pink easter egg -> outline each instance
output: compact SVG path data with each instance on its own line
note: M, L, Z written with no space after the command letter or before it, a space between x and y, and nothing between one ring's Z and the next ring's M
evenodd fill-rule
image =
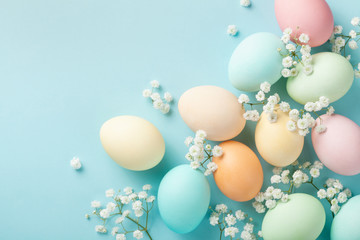
M311 134L312 138L312 143L319 160L329 169L339 174L348 176L360 173L360 127L353 121L341 115L335 114L330 116L325 114L321 116L322 121L322 125L326 126L325 132L320 133L316 132L315 127L313 129ZM316 127L321 123L319 117L316 121Z
M334 21L333 16L331 10L329 6L325 0L275 0L275 12L278 23L283 32L286 28L290 28L293 30L292 37L298 36L302 33L308 34L310 38L309 45L312 47L320 46L326 42L330 38L333 31L334 25Z

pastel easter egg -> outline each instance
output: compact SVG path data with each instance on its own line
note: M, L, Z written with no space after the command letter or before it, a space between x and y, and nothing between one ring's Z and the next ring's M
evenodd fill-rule
M131 170L140 171L152 168L158 164L163 158L165 151L165 142L160 132L153 124L146 120L135 116L119 116L110 119L103 124L100 131L100 139L103 146L108 155L118 164L123 167Z
M331 10L329 6L325 0L275 0L275 12L278 23L280 27L283 31L287 28L291 28L293 30L292 37L298 36L302 33L308 34L310 38L309 45L312 47L320 46L326 42L330 37L333 31L334 25L334 21L333 16Z
M241 132L245 125L246 121L243 117L244 110L241 104L239 104L236 96L227 90L216 86L199 86L187 90L181 97L178 104L178 108L181 116L184 121L194 132L198 130L204 130L207 134L207 139L215 141L224 141L236 137Z
M287 123L290 119L288 113L284 113L279 109L274 111L277 115L277 121L273 123L269 121L267 113L263 112L260 116L260 118L256 126L255 133L255 143L258 151L264 160L270 164L279 167L284 167L289 165L297 160L302 151L304 143L304 137L298 134L297 131L292 132L287 129Z
M247 146L239 142L232 141L221 142L220 146L223 150L223 155L220 157L214 157L213 161L217 164L218 168L214 173L214 178L217 185L223 194L235 201L247 201L255 197L262 187L263 181L263 171L259 160L254 152Z
M252 92L260 90L260 84L266 81L273 84L281 78L282 62L282 58L277 49L280 48L284 50L285 46L278 36L271 33L263 32L250 35L241 42L234 51L231 57L228 67L229 78L232 85L236 88L242 91Z
M360 194L349 199L349 201L341 207L340 211L338 212L333 220L331 228L331 240L360 240L360 227L359 229L360 223Z
M330 102L334 102L344 96L348 91L353 83L354 75L353 67L348 60L339 54L328 52L313 54L313 73L307 76L302 69L302 64L297 64L298 75L294 77L290 77L287 81L287 91L291 98L299 103L304 104L308 102L315 102L322 96L329 98Z
M314 240L320 235L324 227L326 218L325 211L319 200L310 195L301 193L297 193L289 195L289 201L285 203L278 200L277 206L266 213L262 223L262 231L264 240Z
M198 170L194 170L188 165L181 165L172 169L165 175L160 184L158 192L158 205L161 217L167 226L172 230L178 233L187 233L192 231L201 223L207 212L210 201L210 186L204 174Z
M311 134L312 138L312 143L315 151L320 161L331 170L342 175L355 175L360 173L360 126L351 120L341 115L333 114L330 116L325 114L320 116L322 124L326 127L325 132L317 133L314 127ZM320 125L320 120L319 117L316 121L316 125Z

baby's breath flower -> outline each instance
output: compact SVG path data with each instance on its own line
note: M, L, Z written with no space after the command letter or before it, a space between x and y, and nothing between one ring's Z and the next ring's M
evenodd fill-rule
M310 169L310 175L314 178L316 178L320 176L320 172L318 168L313 167L313 168Z
M227 34L233 36L237 35L238 31L236 27L236 25L228 25L227 30Z
M82 166L82 165L79 158L77 157L73 157L70 162L71 167L76 170L80 169Z
M266 93L270 92L271 86L271 84L267 82L264 82L260 84L260 90L264 92L265 93Z
M142 239L143 237L143 233L139 230L135 230L133 233L133 237L137 239Z
M126 238L125 234L117 234L116 236L116 240L126 240Z
M219 216L214 214L211 215L209 220L211 225L214 226L218 224L219 224Z
M251 3L250 0L240 0L240 5L244 7L249 7Z
M315 127L315 131L318 133L322 133L326 131L326 126L321 124Z
M343 30L343 27L339 25L336 25L334 28L334 29L333 33L336 34L341 34Z
M235 213L236 218L241 221L245 219L245 215L246 215L243 211L239 210L238 209Z
M142 93L143 97L148 98L151 96L151 90L149 89L145 89L145 91L144 89Z
M263 101L265 99L265 95L263 91L259 91L256 95L255 98L256 96L257 101Z
M302 33L299 38L299 41L302 43L308 43L310 39L308 35L303 33Z
M106 233L107 231L106 227L102 225L96 225L95 227L95 231L101 233Z
M231 214L227 214L227 217L226 215L225 220L228 226L232 226L236 224L236 218L235 216Z
M101 207L101 203L98 201L92 201L91 203L91 207L96 208L100 208Z
M160 85L159 81L155 80L151 81L150 83L153 88L159 88L160 86Z
M227 227L226 229L225 227L224 233L225 237L229 236L233 238L235 237L236 233L240 232L239 231L238 228L234 227Z
M216 204L215 210L216 212L221 213L226 213L228 211L228 207L224 204L218 204L217 206Z
M360 23L360 18L358 17L354 17L353 19L352 17L351 24L354 26L358 26Z
M272 184L276 183L276 184L281 182L281 176L279 175L273 175L271 178L271 182Z
M276 201L274 200L269 200L271 199L267 200L266 200L265 204L267 208L271 209L275 208L276 204Z
M110 189L105 192L106 197L110 198L114 196L115 192L114 189Z
M244 103L248 103L250 101L249 97L245 94L241 94L238 99L238 102L242 104Z

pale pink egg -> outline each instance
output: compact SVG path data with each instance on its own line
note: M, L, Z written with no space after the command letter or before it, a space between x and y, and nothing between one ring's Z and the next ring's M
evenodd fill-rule
M325 132L319 133L313 127L312 134L312 144L319 159L326 167L335 172L342 175L355 175L360 173L360 127L353 121L341 115L335 114L330 116L325 114L321 116L322 121L322 125L326 126ZM316 121L317 127L320 123L319 117Z
M334 21L333 16L331 10L329 6L325 0L275 0L275 12L278 23L283 32L286 28L290 28L293 30L292 37L298 36L302 33L308 34L310 38L309 45L313 47L319 46L325 43L330 37L333 31L334 25Z

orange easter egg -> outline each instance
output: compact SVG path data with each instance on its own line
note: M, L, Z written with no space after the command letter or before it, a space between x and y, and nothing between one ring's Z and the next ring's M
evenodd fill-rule
M214 157L213 161L218 165L218 169L214 173L214 178L217 185L224 195L233 200L242 202L250 200L255 197L262 187L263 181L263 171L259 160L255 153L247 146L242 143L234 141L225 141L219 145L223 150L223 155L220 157Z

